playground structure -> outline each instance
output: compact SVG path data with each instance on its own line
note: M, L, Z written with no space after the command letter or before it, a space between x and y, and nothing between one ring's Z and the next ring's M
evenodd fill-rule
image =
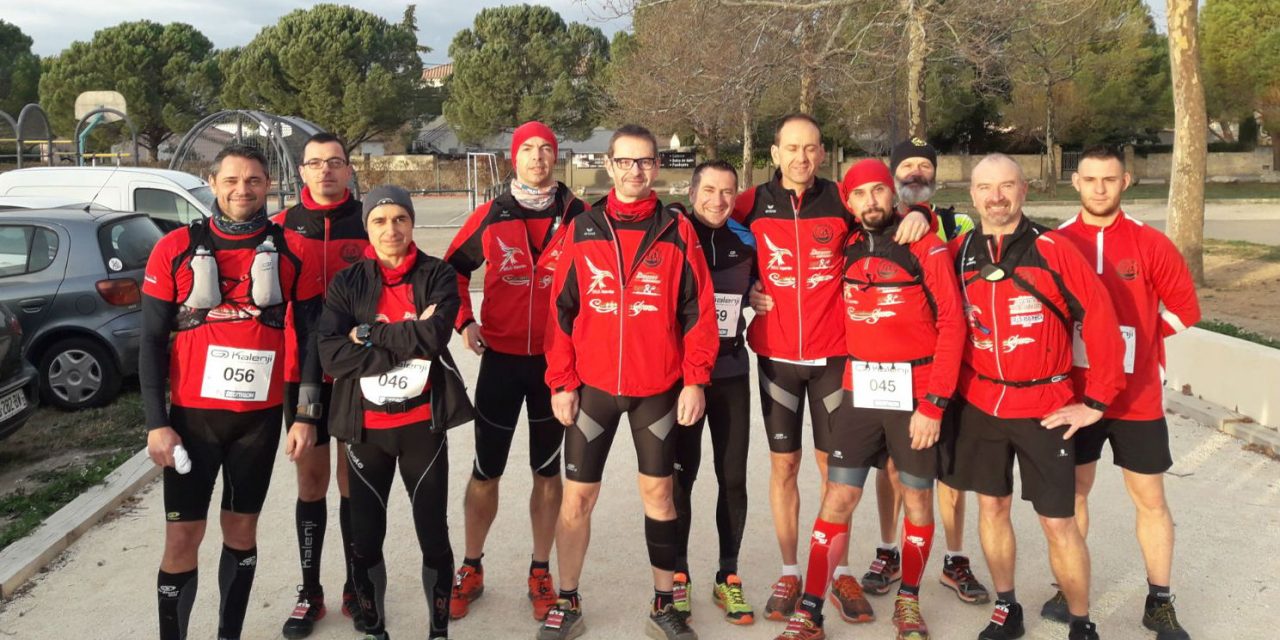
M136 166L139 156L136 126L128 116L124 99L119 93L113 91L83 92L76 100L75 113L77 119L74 136L68 139L56 137L46 111L41 105L34 103L24 105L16 119L0 110L0 149L13 144L13 155L0 152L0 163L11 157L19 170L27 165L33 154L37 164L55 166L61 163L72 163L82 167L86 160L95 165L100 160L113 160L118 167L124 158ZM127 128L130 152L90 153L85 150L89 134L100 125L123 120Z

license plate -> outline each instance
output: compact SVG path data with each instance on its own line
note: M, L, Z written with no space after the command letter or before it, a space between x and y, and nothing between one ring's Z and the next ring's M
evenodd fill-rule
M23 391L20 389L8 395L0 398L0 422L2 422L26 409L28 405Z

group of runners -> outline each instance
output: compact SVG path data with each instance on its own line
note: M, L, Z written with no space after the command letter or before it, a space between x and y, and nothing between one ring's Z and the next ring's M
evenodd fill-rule
M216 477L222 475L219 638L239 639L257 563L256 529L282 432L297 474L296 528L302 581L283 636L306 638L327 612L320 568L329 511L326 498L335 466L345 573L340 609L369 640L386 640L386 504L397 467L409 495L433 640L485 593L484 552L518 418L524 410L531 472L528 596L539 640L569 640L587 631L580 581L607 457L624 413L631 432L654 592L644 632L655 640L693 640L690 529L705 423L711 440L719 553L709 595L731 625L752 625L757 616L737 572L748 507L746 474L752 419L749 351L756 353L758 392L770 457L769 503L783 566L761 613L784 624L778 640L824 639L824 602L849 624L876 619L868 595L895 593L892 618L899 639L928 639L919 592L934 538L935 489L947 547L939 580L967 604L992 602L963 549L966 492L977 493L980 540L995 592L993 613L979 640L1022 637L1025 617L1014 588L1013 468L1041 523L1058 589L1040 615L1069 624L1071 640L1099 638L1089 614L1088 498L1103 447L1109 442L1132 501L1149 586L1141 621L1160 640L1189 638L1177 621L1171 587L1173 529L1161 475L1172 464L1162 403L1163 339L1200 319L1188 268L1166 237L1123 212L1120 199L1130 180L1122 156L1107 148L1087 149L1072 180L1082 200L1079 215L1053 231L1025 217L1026 181L1016 161L995 153L972 166L970 191L977 220L930 204L937 187L938 154L922 139L895 145L888 164L873 158L854 163L839 184L816 176L825 157L818 123L806 114L781 119L770 150L777 170L768 182L743 190L732 164L709 160L694 169L686 207L660 201L653 188L660 166L655 136L640 125L623 125L610 140L605 166L613 189L591 204L554 179L559 143L548 126L529 121L513 131L511 189L473 212L441 257L413 244L414 206L405 189L379 185L358 202L347 189L353 171L340 139L322 132L307 141L299 166L305 186L298 205L268 216L269 163L253 146L227 146L209 171L216 200L213 217L167 234L150 257L144 286L141 378L152 459L164 468L165 546L157 581L160 638L185 639L198 581L197 557ZM456 568L447 525L448 429L475 420L475 455L465 493L465 552ZM858 579L848 566L850 521L873 467L881 537L871 567ZM822 490L802 573L798 491L806 400ZM481 362L472 402L447 346L454 331ZM483 268L479 314L471 303L472 278Z

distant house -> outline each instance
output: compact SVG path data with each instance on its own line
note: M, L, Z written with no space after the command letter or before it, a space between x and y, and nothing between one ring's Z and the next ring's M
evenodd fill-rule
M423 69L421 80L423 85L437 88L442 87L446 79L452 75L453 67L453 63L446 63L444 64L436 65Z
M489 137L475 145L468 145L461 142L444 116L439 116L421 129L413 144L415 152L451 155L459 155L471 152L499 153L504 156L509 153L512 139L512 130L507 130ZM614 130L609 128L597 127L583 140L569 139L565 134L557 132L560 158L569 158L573 155L596 154L605 154ZM660 143L668 141L672 136L659 134L657 137Z

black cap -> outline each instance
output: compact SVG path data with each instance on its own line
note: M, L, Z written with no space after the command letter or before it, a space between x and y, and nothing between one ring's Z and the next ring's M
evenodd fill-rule
M929 143L919 138L911 138L900 143L894 147L891 153L889 167L891 172L895 174L900 163L909 158L918 157L928 159L937 168L937 152Z
M369 215L372 210L381 205L392 204L398 205L406 209L412 219L417 220L411 197L409 193L401 187L392 185L379 185L366 194L362 202L362 220L366 228Z

